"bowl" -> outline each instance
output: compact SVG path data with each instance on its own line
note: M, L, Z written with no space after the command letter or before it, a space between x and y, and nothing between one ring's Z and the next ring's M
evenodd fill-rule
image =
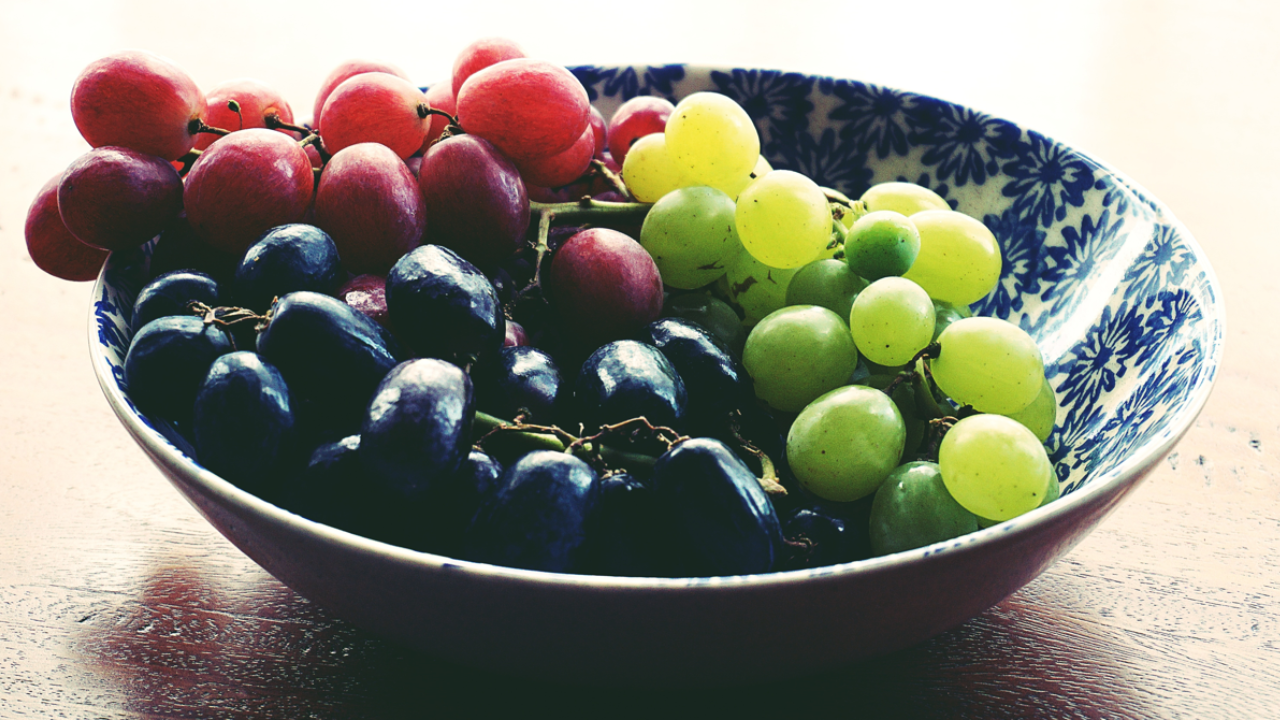
M284 584L356 625L445 661L523 675L590 680L691 682L798 673L905 648L960 624L1024 586L1088 534L1174 446L1204 407L1220 363L1225 328L1220 287L1200 247L1164 206L1129 179L1101 162L1010 121L939 99L855 81L766 70L665 65L573 68L606 118L627 97L651 93L675 100L695 91L717 90L742 103L758 125L764 153L775 168L795 169L854 198L875 181L909 180L929 187L992 229L1006 256L998 287L974 309L1018 323L1038 340L1060 405L1059 422L1048 443L1064 492L1059 500L1024 515L945 543L841 565L751 576L664 579L565 575L491 566L394 547L304 519L241 490L198 465L180 435L138 413L122 379L133 297L147 278L149 247L112 254L95 286L90 319L91 360L107 400L132 437L176 488L229 540Z

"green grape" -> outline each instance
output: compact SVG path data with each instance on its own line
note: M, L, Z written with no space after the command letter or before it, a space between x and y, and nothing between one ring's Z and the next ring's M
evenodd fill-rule
M743 310L747 325L754 325L771 313L785 306L787 289L798 269L779 269L768 266L753 257L750 253L743 250L727 265L726 280L729 299Z
M944 483L937 464L929 462L910 462L900 466L890 473L877 491L872 505L869 528L871 546L877 556L917 548L958 537L979 530L981 519L962 506L951 496Z
M665 133L671 157L682 174L697 184L716 187L727 192L752 171L760 156L760 140L754 124L745 110L729 97L714 92L697 92L685 97L676 106L667 121Z
M1012 414L1022 410L1032 403L1041 390L1045 377L1042 357L1033 339L1016 325L996 318L973 317L955 321L938 338L940 350L930 364L931 373L940 390L958 403L968 405L983 413Z
M1058 408L1056 394L1045 377L1040 390L1033 401L1023 410L1013 413L1001 413L1022 424L1032 431L1041 442L1046 442L1055 425Z
M869 212L889 210L908 216L927 210L950 210L948 203L934 191L914 183L900 182L886 182L872 186L861 196L861 201Z
M775 170L754 182L739 195L736 214L736 226L744 247L761 262L774 268L798 268L821 257L831 243L832 219L828 203L821 189L811 180L801 174L785 170Z
M976 515L993 520L1006 520L1036 508L1043 502L1054 474L1044 447L1029 429L1002 415L980 414L961 419L947 432L939 448L939 465L946 487L957 502Z
M654 259L664 284L679 289L694 289L713 282L725 273L728 261L741 249L734 222L735 205L733 201L721 191L705 186L679 188L668 193L656 202L646 215L640 234L640 243Z
M845 242L846 261L855 273L870 280L903 275L911 268L920 249L920 236L913 222L903 214L892 211L876 211L857 219L849 230Z
M672 159L667 147L665 136L661 133L655 133L641 138L632 145L624 160L622 171L622 176L628 189L637 201L649 203L656 202L669 192L691 184L680 171Z
M972 316L971 312L967 306L956 306L942 301L934 300L935 314L935 325L933 339L936 341L941 332L957 320Z
M676 294L668 298L664 305L663 313L664 317L678 317L697 323L732 350L739 355L745 342L746 333L737 314L728 304L706 292Z
M819 396L846 383L857 365L857 352L843 320L832 311L816 306L807 305L783 308L771 314L754 327L748 336L743 352L743 365L753 380L756 395L773 408L787 412L798 412Z
M906 433L902 457L907 458L913 457L918 451L928 425L921 416L917 407L916 390L912 382L898 382L893 388L890 395L902 416ZM852 384L862 385L883 391L889 388L899 376L896 372L891 374L872 374L860 379L855 379Z
M772 171L772 167L764 157L760 156L756 164L749 173L741 177L735 182L724 188L722 188L727 195L736 201L742 191L756 180Z
M841 502L854 501L873 493L900 461L905 441L905 429L902 416L894 402L880 390L851 385L828 392L806 406L793 423L788 435L786 452L789 465L797 479L807 490L824 499Z
M786 293L786 305L810 304L822 306L842 317L849 317L855 297L868 285L867 281L852 272L844 261L832 259L819 259L800 268L792 278Z
M872 283L857 296L852 306L850 317L850 329L859 352L870 361L885 366L904 365L932 342L935 319L934 305L923 289L909 280L899 277L885 277Z
M1042 501L1038 507L1043 507L1056 500L1060 497L1061 492L1060 483L1056 475L1051 473L1049 485ZM981 529L993 526L1003 521L992 520L978 516L975 516Z
M911 219L920 233L920 250L910 269L903 275L921 285L932 298L958 305L969 305L983 298L995 287L1001 273L1002 258L999 246L992 232L979 221L963 213L949 210L930 210L915 214Z

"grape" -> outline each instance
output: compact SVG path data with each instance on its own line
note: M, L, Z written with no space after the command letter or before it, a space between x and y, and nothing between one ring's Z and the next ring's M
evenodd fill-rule
M631 340L620 340L599 347L583 364L574 384L574 401L588 429L644 416L652 424L679 428L685 416L688 400L685 384L673 366L660 351L651 346Z
M947 490L937 464L929 462L911 462L900 466L890 473L877 490L872 507L869 527L872 549L878 555L893 553L941 542L979 530L979 519L955 500Z
M323 130L325 148L333 154L358 143L373 142L387 146L401 159L407 158L422 148L429 124L424 93L405 79L385 73L372 72L358 74L346 80L335 88L326 101L321 112L319 123Z
M786 296L786 305L818 305L833 311L842 318L849 317L855 299L860 292L868 286L868 282L854 273L844 261L833 259L821 259L810 263L798 270L787 287Z
M248 249L235 273L231 287L231 296L238 305L264 314L275 300L291 292L306 290L330 295L334 295L346 277L337 248L327 233L311 225L297 223L273 228Z
M194 271L172 271L158 276L139 291L134 303L130 328L139 329L152 320L173 315L192 315L188 304L194 300L214 308L221 305L221 292L217 282L207 274Z
M831 242L832 219L827 200L818 186L805 176L786 170L776 170L752 183L739 196L736 208L736 226L743 245L757 260L771 267L784 269L797 268L819 258Z
M723 188L724 192L736 202L744 190L758 179L772 171L772 167L764 157L760 156L751 171Z
M447 85L451 90L452 95L456 96L467 79L476 72L502 61L526 57L525 52L515 41L500 37L489 37L476 40L463 49L455 59L451 74L451 82Z
M195 398L193 428L198 461L205 467L251 492L261 495L275 489L289 459L295 424L295 411L288 388L280 372L254 352L239 351L222 355L211 364Z
M949 210L930 210L915 214L911 218L920 234L920 250L910 269L903 276L916 282L927 291L932 298L958 305L969 305L986 296L996 285L1002 268L1002 259L999 246L992 232L979 221L963 213Z
M324 105L328 98L337 87L347 80L356 75L373 72L385 73L410 81L412 80L401 68L393 64L376 61L353 59L341 63L330 72L323 81L314 103L312 117L316 127L319 128Z
M385 273L403 255L421 244L427 224L427 207L418 182L404 162L385 146L375 143L360 143L336 152L322 172L314 201L315 223L330 234L346 269L353 273Z
M589 124L579 138L567 149L549 156L524 160L516 163L522 178L526 184L544 187L557 187L568 184L581 177L590 167L595 145L595 137L593 127Z
M901 371L895 372L877 372L856 380L852 384L861 385L888 393L902 415L905 431L905 438L902 457L909 458L915 455L919 449L927 428L925 417L935 417L921 412L917 385L913 382L898 381Z
M549 268L549 297L565 327L581 344L597 347L607 341L634 336L640 329L660 316L662 305L662 281L658 269L650 255L633 239L622 233L604 228L595 228L576 233L555 252Z
M57 193L58 208L65 227L83 243L106 250L124 250L140 246L154 237L178 216L183 206L183 182L172 165L157 157L126 148L107 146L93 149L73 162L62 175Z
M30 205L24 227L25 239L28 252L36 266L47 273L64 280L81 282L95 279L109 253L104 250L87 245L74 236L67 228L60 215L57 204L57 190L62 175L58 175L46 182Z
M333 297L312 292L302 291L286 295L275 304L270 321L257 338L257 351L283 374L299 407L307 407L316 431L335 439L358 432L373 392L386 374L406 356L395 339L374 321Z
M505 470L498 482L481 501L480 506L465 535L464 557L475 561L550 572L575 572L586 559L589 521L597 504L599 493L599 480L594 470L582 460L562 452L542 450L526 454Z
M593 150L592 157L596 159L604 159L606 156L605 152L608 144L608 127L602 113L592 105L590 108L590 126L592 130L593 140Z
M714 575L734 575L770 572L779 560L784 542L779 521L773 507L754 474L726 445L714 439L700 438L679 443L659 458L653 468L653 483L659 498L669 507L676 508L678 530L689 537L689 547L706 565L708 573Z
M653 258L666 285L681 289L692 289L706 285L724 274L728 262L741 248L734 222L734 202L719 190L708 187L687 187L670 192L655 203L646 216L640 235L640 242Z
M211 89L206 95L208 107L204 117L205 123L213 127L233 131L251 128L266 128L266 116L275 115L281 122L294 125L293 112L287 101L274 89L257 80L244 78L224 82ZM214 133L202 133L197 137L194 149L203 150L220 138ZM234 101L239 107L239 113L229 108L229 101Z
M504 348L513 347L518 347L530 345L530 339L528 334L524 327L519 323L513 320L507 319L506 324L503 346Z
M124 377L131 399L144 413L153 413L169 420L189 420L192 414L197 392L215 358L234 350L229 337L218 326L206 324L199 318L192 316L171 316L157 319L136 330L124 362Z
M429 88L425 93L425 101L429 108L447 113L452 116L456 114L456 100L450 85L446 83L437 83ZM425 153L436 140L440 138L450 122L448 118L437 114L433 114L428 117L428 128L420 152Z
M951 210L946 200L933 191L917 184L905 182L886 182L871 186L861 197L861 201L869 212L889 210L908 216L927 210Z
M1019 422L1032 431L1039 441L1046 442L1055 425L1058 407L1055 392L1045 377L1039 392L1031 403L1023 410L1005 415Z
M487 269L510 257L522 246L530 215L529 197L515 165L486 140L472 135L459 135L434 143L424 156L418 182L425 200L428 223L424 241L449 247L475 265Z
M182 214L162 232L153 247L149 268L152 278L173 270L197 270L208 274L221 283L229 283L240 260L240 254L233 255L210 245L200 238L187 220L186 213Z
M659 349L683 380L687 391L690 412L709 417L726 413L744 404L751 396L751 382L727 349L708 332L693 322L676 318L664 318L648 325L640 336L641 340Z
M653 577L669 574L679 566L680 558L675 534L669 531L674 522L669 509L660 503L651 484L624 471L601 478L599 504L595 512L588 572L603 575Z
M772 407L787 412L798 412L819 396L846 383L857 365L857 352L847 326L841 318L825 308L814 306L792 306L774 312L760 322L749 334L743 353L743 364L754 381L756 395Z
M729 263L725 277L727 281L730 299L742 309L748 324L755 324L771 313L785 306L788 287L797 270L773 268L759 261L749 252L742 250Z
M469 451L474 404L472 383L468 375L455 365L438 359L423 358L406 361L391 369L373 392L361 430L360 459L371 480L399 498L410 499L424 496L433 486L446 481L457 470Z
M956 306L942 301L934 300L935 316L934 338L935 342L944 330L957 320L973 316L968 306Z
M631 98L622 104L614 113L609 122L609 151L615 162L623 164L633 145L640 139L651 134L663 133L674 106L670 101L660 97L643 95Z
M249 129L226 136L203 153L186 177L183 199L190 225L205 242L224 252L238 257L270 228L301 221L311 204L314 187L314 177L310 162L298 142L281 133L264 129Z
M1030 430L1017 422L1001 415L979 414L962 419L947 431L939 449L939 467L947 488L958 503L978 516L993 520L1006 520L1038 507L1044 499L1054 473L1044 447Z
M336 296L348 305L385 327L389 328L389 316L386 303L385 277L371 274L363 274L351 278L337 291Z
M626 156L622 166L622 175L630 192L638 202L654 203L673 190L691 184L684 176L674 162L667 148L665 136L659 133L645 136L634 142Z
M519 58L500 62L475 72L456 92L458 117L466 131L488 140L515 162L553 155L570 148L590 125L588 96L580 81L564 68L541 60Z
M480 362L473 372L475 384L477 409L500 418L513 419L521 412L527 413L526 418L529 422L551 424L557 420L562 383L561 372L552 357L542 350L528 346L503 348L500 353Z
M672 159L682 174L698 185L708 185L723 190L733 187L754 168L760 153L759 136L749 115L736 102L724 95L711 92L696 92L682 99L675 107L666 123L665 134Z
M413 250L397 261L387 276L386 294L390 318L399 338L417 355L461 360L466 356L478 356L496 352L501 348L505 332L505 320L494 287L476 267L451 250L442 246L428 245Z
M930 368L938 387L955 401L985 413L1013 414L1026 408L1041 391L1045 377L1042 357L1033 339L1017 326L997 318L971 317L953 322L938 338L940 349L937 357L931 361Z
M189 125L205 113L205 97L187 74L167 60L143 51L123 51L90 63L75 81L71 98L72 119L83 137L92 147L119 146L172 161L182 156L195 146L196 138Z
M872 283L857 296L853 303L850 316L850 328L859 352L870 361L885 366L904 365L932 341L935 321L935 310L932 302L922 288L909 280L898 277L885 277Z
M845 243L846 259L852 271L869 280L875 280L886 277L903 275L912 267L920 248L920 236L913 222L902 214L891 211L876 211L857 219L849 230Z
M740 354L746 335L740 319L729 305L706 292L672 295L664 302L663 315L667 317L681 318L693 322L709 333L736 354Z
M906 434L903 418L895 403L883 392L866 387L851 385L827 392L804 408L792 425L787 438L787 459L791 469L803 487L819 497L837 502L850 502L874 493L899 462L903 452Z

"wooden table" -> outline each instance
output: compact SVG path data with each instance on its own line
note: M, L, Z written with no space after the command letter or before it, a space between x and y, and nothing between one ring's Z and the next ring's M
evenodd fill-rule
M450 709L479 713L509 707L653 715L685 705L716 711L793 714L834 702L846 715L959 718L1268 718L1280 716L1280 390L1273 290L1280 256L1271 210L1280 196L1280 96L1273 91L1280 58L1274 39L1280 15L1274 4L1223 2L1074 3L1055 6L927 4L912 21L875 18L888 4L799 5L775 20L753 6L721 18L699 6L648 13L609 6L607 23L543 3L467 9L390 9L371 2L355 17L336 3L213 5L181 18L171 3L0 5L0 533L0 717L151 718L391 718ZM486 33L518 37L534 54L561 62L684 61L780 67L854 77L939 95L1022 122L1114 164L1166 202L1191 230L1215 265L1230 312L1226 356L1213 397L1188 436L1098 531L1036 581L966 625L899 654L805 679L737 688L609 691L499 678L418 658L332 617L280 585L214 532L166 483L113 418L92 377L85 348L89 287L53 280L33 267L21 239L26 208L38 188L85 149L66 110L71 82L83 64L120 47L145 47L179 61L203 88L230 77L255 75L279 87L304 117L322 77L337 61L359 55L391 59L425 82L444 75L461 45Z

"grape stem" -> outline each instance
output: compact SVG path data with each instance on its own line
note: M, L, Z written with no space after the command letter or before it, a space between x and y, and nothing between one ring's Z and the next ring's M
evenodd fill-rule
M221 136L229 135L232 131L207 125L201 118L192 118L187 125L187 132L192 135L200 133L209 133Z
M593 436L579 438L554 425L542 425L525 422L522 414L510 422L482 412L476 412L472 432L484 432L473 444L483 452L486 445L500 436L509 438L522 454L535 450L547 450L570 453L592 464L599 471L607 471L611 468L624 468L635 474L646 474L651 470L656 459L652 455L622 451L596 441L608 434L630 429L652 430L665 441L675 435L670 444L686 439L670 428L654 426L644 418L636 418L602 428L600 432Z
M179 175L183 177L189 172L196 161L202 153L200 150L192 149L177 160L182 163L182 167L179 171Z
M761 475L757 478L763 490L772 497L782 497L788 494L777 472L776 467L768 455L741 435L738 419L741 415L740 411L734 409L729 415L729 430L741 449L755 457L761 463Z
M265 322L269 321L271 315L260 315L247 308L235 307L212 307L200 301L190 301L187 305L189 311L193 314L201 317L205 325L217 325L225 330L245 322L254 321L260 331ZM228 336L235 348L235 337L228 331Z
M239 129L244 130L244 122L241 107L237 101L233 99L229 99L227 102L227 109L237 114L239 121Z
M628 200L634 199L622 179L615 173L609 169L603 161L596 159L592 159L591 164L591 171L603 177L612 186L615 191Z

